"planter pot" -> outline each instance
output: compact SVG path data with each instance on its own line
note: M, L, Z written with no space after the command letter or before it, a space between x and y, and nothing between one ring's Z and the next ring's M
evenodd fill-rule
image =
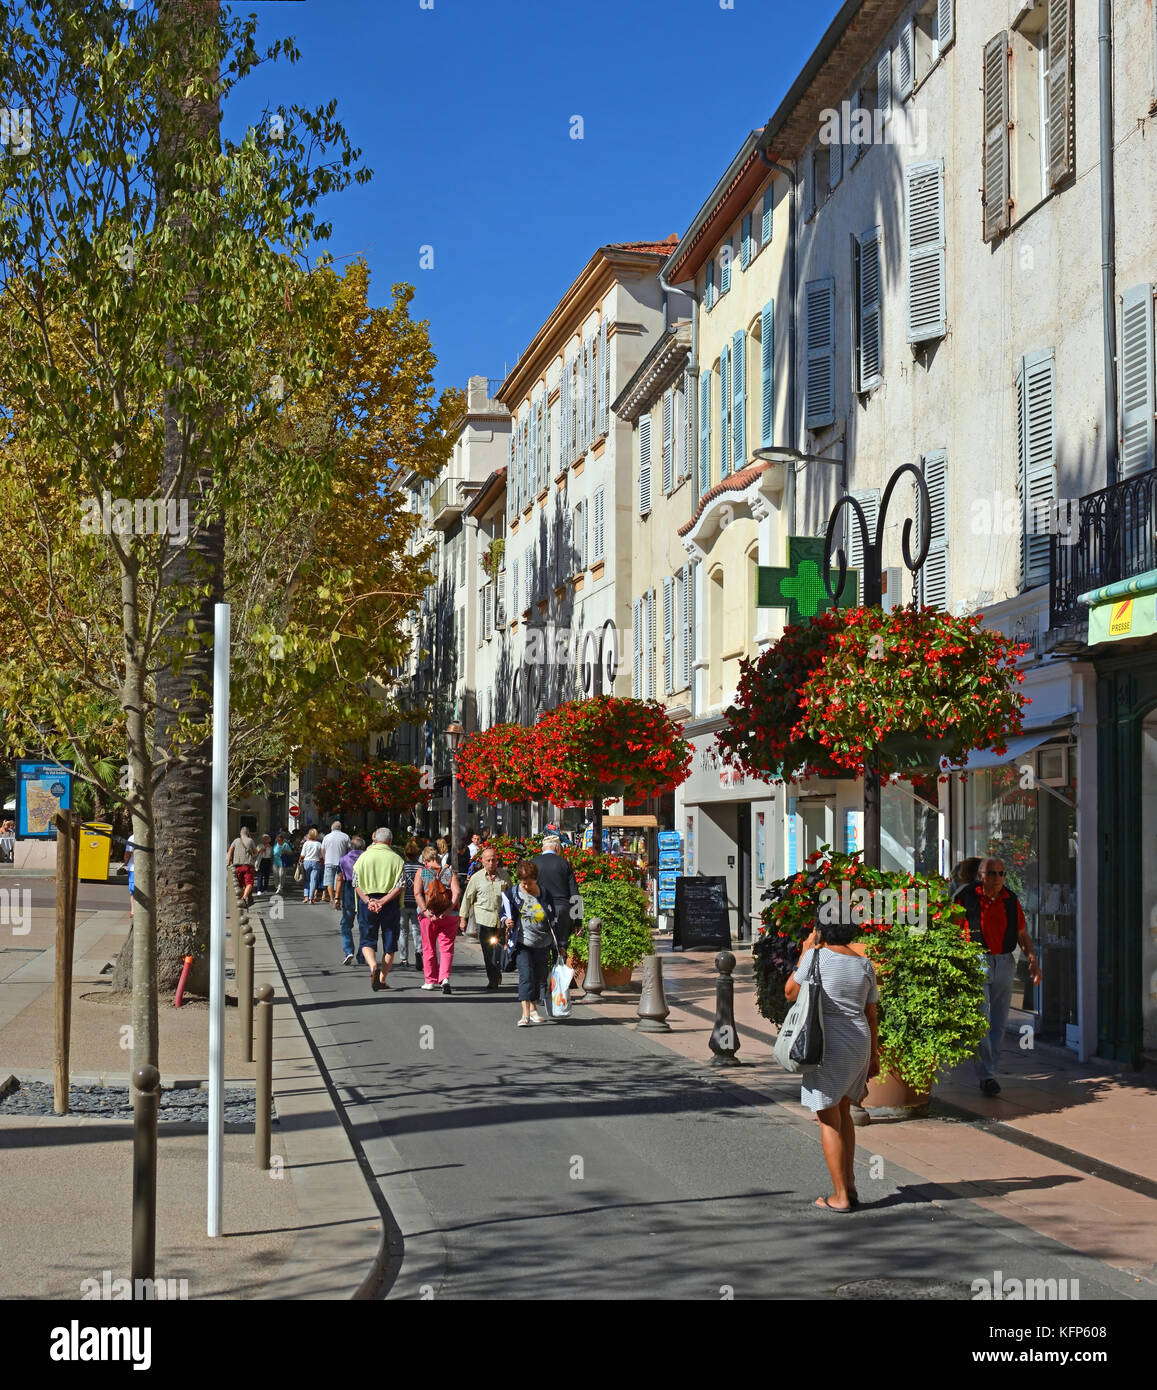
M862 1104L862 1109L853 1106L853 1116L859 1124L882 1120L888 1121L920 1118L926 1114L930 1103L930 1091L917 1092L903 1080L892 1073L871 1078L868 1084L868 1092Z
M602 970L605 988L626 988L631 984L633 973L633 967L624 967L617 969L611 969L604 966ZM581 987L585 978L587 967L587 962L576 960L572 955L568 955L566 963L575 971L574 985Z

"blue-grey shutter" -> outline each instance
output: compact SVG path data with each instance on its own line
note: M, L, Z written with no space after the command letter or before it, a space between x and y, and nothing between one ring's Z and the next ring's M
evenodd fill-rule
M842 179L843 165L843 147L842 142L838 139L829 146L829 188L834 189Z
M600 377L599 382L599 422L598 427L600 435L608 434L609 427L610 381L610 368L607 320L604 312L600 317L599 346Z
M906 165L905 227L907 260L907 338L910 343L941 337L946 333L946 314L943 161Z
M983 238L989 242L1008 229L1010 214L1009 115L1009 72L1007 35L1003 30L985 44L983 56L983 84L982 95L984 130L982 178Z
M604 488L601 484L594 492L594 553L593 558L597 561L604 559L605 532L605 499Z
M730 396L729 351L726 342L721 349L719 369L720 383L720 473L721 480L731 472L730 457L731 434L730 429Z
M858 571L859 599L863 601L865 589L863 538L858 519L850 507L844 510L845 526L844 547L848 560L848 567ZM879 490L856 490L850 494L860 505L865 515L869 545L876 541L880 495Z
M514 472L514 452L513 431L507 436L507 511L508 521L512 519L517 512L516 483Z
M761 248L771 244L773 232L773 207L774 183L768 185L763 197L761 236Z
M689 477L693 471L695 455L695 424L694 419L695 379L691 369L687 368L684 373L682 407L684 430L682 468L680 478Z
M675 688L674 679L674 580L666 576L663 580L663 645L664 689L666 694L671 694Z
M902 101L912 92L915 79L915 60L914 25L909 20L903 26L900 32L898 52L898 94Z
M670 494L674 487L674 392L669 389L664 393L662 407L662 482L664 494Z
M570 364L564 356L560 381L560 439L561 465L564 469L571 462L570 443Z
M513 561L512 572L512 584L511 595L514 613L518 614L521 610L519 601L521 596L519 586L519 560L516 556Z
M533 402L530 407L529 422L529 456L531 479L531 494L536 495L541 489L541 465L539 447L539 403Z
M834 278L827 278L807 283L805 293L806 319L807 367L805 395L805 427L819 428L833 423L835 418L834 385L835 380L834 359Z
M761 318L761 448L773 447L774 423L774 301L769 301L762 311Z
M733 334L731 362L732 384L732 452L733 468L737 471L745 467L747 462L746 425L746 335L742 329Z
M647 653L645 698L654 700L656 692L656 663L657 657L655 616L656 594L653 588L645 595L646 605L646 631Z
M891 49L885 48L877 61L877 82L876 109L883 125L890 119L892 107L892 88Z
M715 300L715 278L714 273L715 269L714 258L708 260L706 268L705 301L705 306L708 311L713 307Z
M720 254L720 294L723 295L729 292L731 281L731 262L733 253L731 241L729 237L723 244Z
M953 10L954 0L937 0L937 42L938 52L942 53L951 42L954 36Z
M858 354L859 372L858 391L865 391L879 382L882 377L880 241L881 229L874 226L859 238L859 333Z
M632 696L637 699L642 697L642 679L643 625L642 602L636 598L633 603L633 652L632 675Z
M683 641L681 657L681 686L686 687L691 682L693 632L692 627L692 577L690 562L684 564L682 571L682 610L681 615L682 621Z
M711 413L710 398L710 369L703 369L700 380L699 449L698 491L700 497L710 488L710 417Z
M752 214L749 212L743 216L741 224L741 267L746 271L751 259L751 240Z
M651 511L651 418L649 414L640 417L638 430L639 448L639 474L638 507L640 516L646 516Z
M1020 456L1019 482L1022 528L1022 587L1029 588L1049 581L1051 544L1050 533L1056 498L1055 424L1054 409L1054 352L1047 350L1025 355L1017 368L1017 403Z
M1048 0L1048 62L1047 95L1049 129L1047 150L1050 187L1054 188L1074 172L1073 13L1073 0Z
M1153 288L1149 283L1129 288L1122 296L1120 389L1121 407L1121 435L1120 476L1124 478L1153 468L1155 464L1154 333Z
M917 575L917 588L919 603L923 606L946 608L948 603L947 548L948 537L947 518L947 451L939 450L926 455L921 463L929 495L931 523L929 545L924 565ZM916 543L918 548L922 543L919 507L916 516Z

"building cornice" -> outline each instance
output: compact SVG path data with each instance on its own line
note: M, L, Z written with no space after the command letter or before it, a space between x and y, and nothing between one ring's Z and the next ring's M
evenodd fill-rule
M690 323L680 323L668 329L649 352L612 405L612 412L633 425L639 417L683 371L691 350L692 334Z

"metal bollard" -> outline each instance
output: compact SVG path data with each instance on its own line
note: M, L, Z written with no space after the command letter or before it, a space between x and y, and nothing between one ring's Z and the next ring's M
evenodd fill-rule
M712 1065L741 1065L736 1055L740 1045L735 1022L734 1009L734 982L732 975L736 962L735 956L729 951L722 951L715 957L715 965L718 972L716 984L716 1014L708 1045L714 1054Z
M269 1170L271 1141L270 1126L270 1113L272 1101L272 1058L273 988L267 983L257 989L257 1039L255 1153L256 1166L262 1170Z
M643 958L643 975L641 996L637 1012L638 1020L636 1027L638 1031L672 1031L666 1020L670 1012L665 999L662 972L662 959L657 955L652 954Z
M588 940L588 954L587 969L583 983L584 995L600 997L605 986L601 966L601 919L597 917L590 917L587 928Z
M254 956L255 934L250 930L246 930L242 938L237 962L236 981L242 1042L242 1057L247 1062L253 1062L253 1051Z
M139 1287L134 1281L154 1278L156 1233L157 1119L160 1100L159 1072L155 1066L147 1064L133 1072L133 1190L131 1272L135 1289Z

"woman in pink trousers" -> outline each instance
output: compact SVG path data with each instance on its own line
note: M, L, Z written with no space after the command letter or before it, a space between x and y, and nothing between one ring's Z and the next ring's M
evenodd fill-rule
M461 888L457 876L450 867L442 868L438 849L428 845L421 855L422 869L415 877L413 889L418 912L423 952L424 991L439 989L448 996L451 992L449 979L459 924L458 906L461 899Z

